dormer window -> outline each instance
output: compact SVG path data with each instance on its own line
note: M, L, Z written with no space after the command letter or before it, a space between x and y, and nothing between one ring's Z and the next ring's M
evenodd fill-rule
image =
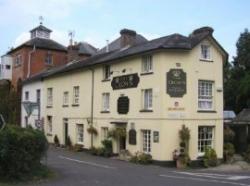
M211 60L211 50L209 45L203 44L201 46L201 59L204 60Z
M45 63L48 65L53 65L53 56L51 52L47 52L45 59Z

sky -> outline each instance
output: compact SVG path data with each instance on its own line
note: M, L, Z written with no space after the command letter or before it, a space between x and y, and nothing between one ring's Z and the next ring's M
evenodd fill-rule
M247 28L250 30L250 0L189 0L187 1L183 0L46 0L0 0L0 55L5 54L11 47L15 47L30 39L29 31L33 28L39 25L39 15L44 17L43 25L53 30L51 38L66 46L69 44L69 31L75 31L74 41L86 41L98 48L102 48L106 44L106 40L112 41L119 36L119 31L124 28L132 29L149 39L160 37L175 33L179 33L183 35L188 35L195 29L204 26L211 26L214 30L214 36L230 55L229 59L236 55L236 49L235 45L240 34Z

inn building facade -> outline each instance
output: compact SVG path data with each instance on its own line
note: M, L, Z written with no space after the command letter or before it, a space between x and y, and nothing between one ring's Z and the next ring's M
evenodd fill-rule
M25 83L23 88L34 85L38 82L42 83L43 108L44 110L41 116L43 120L43 128L49 142L53 142L54 136L57 135L61 144L65 144L68 135L73 144L80 144L89 149L91 145L91 135L86 131L92 124L99 133L93 137L93 143L95 147L101 146L101 141L107 138L107 132L115 128L122 127L126 129L126 137L112 140L114 153L119 153L126 150L133 154L137 152L150 153L155 161L173 161L173 150L179 148L180 139L178 133L183 124L189 128L191 133L189 152L191 160L195 160L204 155L205 147L211 147L215 149L219 158L223 158L223 63L227 58L227 54L213 36L213 29L209 27L204 27L194 31L188 36L183 36L179 34L175 34L149 41L132 31L126 29L122 30L119 38L90 58L77 62L68 64L58 69L53 70Z

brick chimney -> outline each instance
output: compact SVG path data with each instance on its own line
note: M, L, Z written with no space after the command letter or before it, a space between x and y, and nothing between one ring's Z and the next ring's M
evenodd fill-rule
M202 27L197 29L193 31L191 35L195 35L203 33L207 33L211 35L212 35L214 30L213 29L213 28L206 26L207 27Z
M126 29L122 29L120 32L121 36L120 47L123 48L127 46L131 46L135 44L136 42L136 32L133 30Z
M79 45L76 43L72 44L74 45L69 45L67 49L68 50L68 54L67 59L68 57L68 62L75 60L78 60L79 58Z

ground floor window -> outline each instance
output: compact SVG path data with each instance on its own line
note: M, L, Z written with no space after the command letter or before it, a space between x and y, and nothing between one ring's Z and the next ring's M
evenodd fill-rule
M152 152L151 151L151 131L149 130L142 130L143 140L143 152L148 153Z
M52 116L47 116L47 128L48 126L47 130L48 134L52 134Z
M101 130L102 140L104 140L108 138L108 127L102 127Z
M213 126L199 126L198 131L198 151L199 155L204 155L205 149L208 148L213 148L214 128Z
M84 138L83 140L84 136L84 128L83 124L77 124L77 143L83 143L83 142Z

